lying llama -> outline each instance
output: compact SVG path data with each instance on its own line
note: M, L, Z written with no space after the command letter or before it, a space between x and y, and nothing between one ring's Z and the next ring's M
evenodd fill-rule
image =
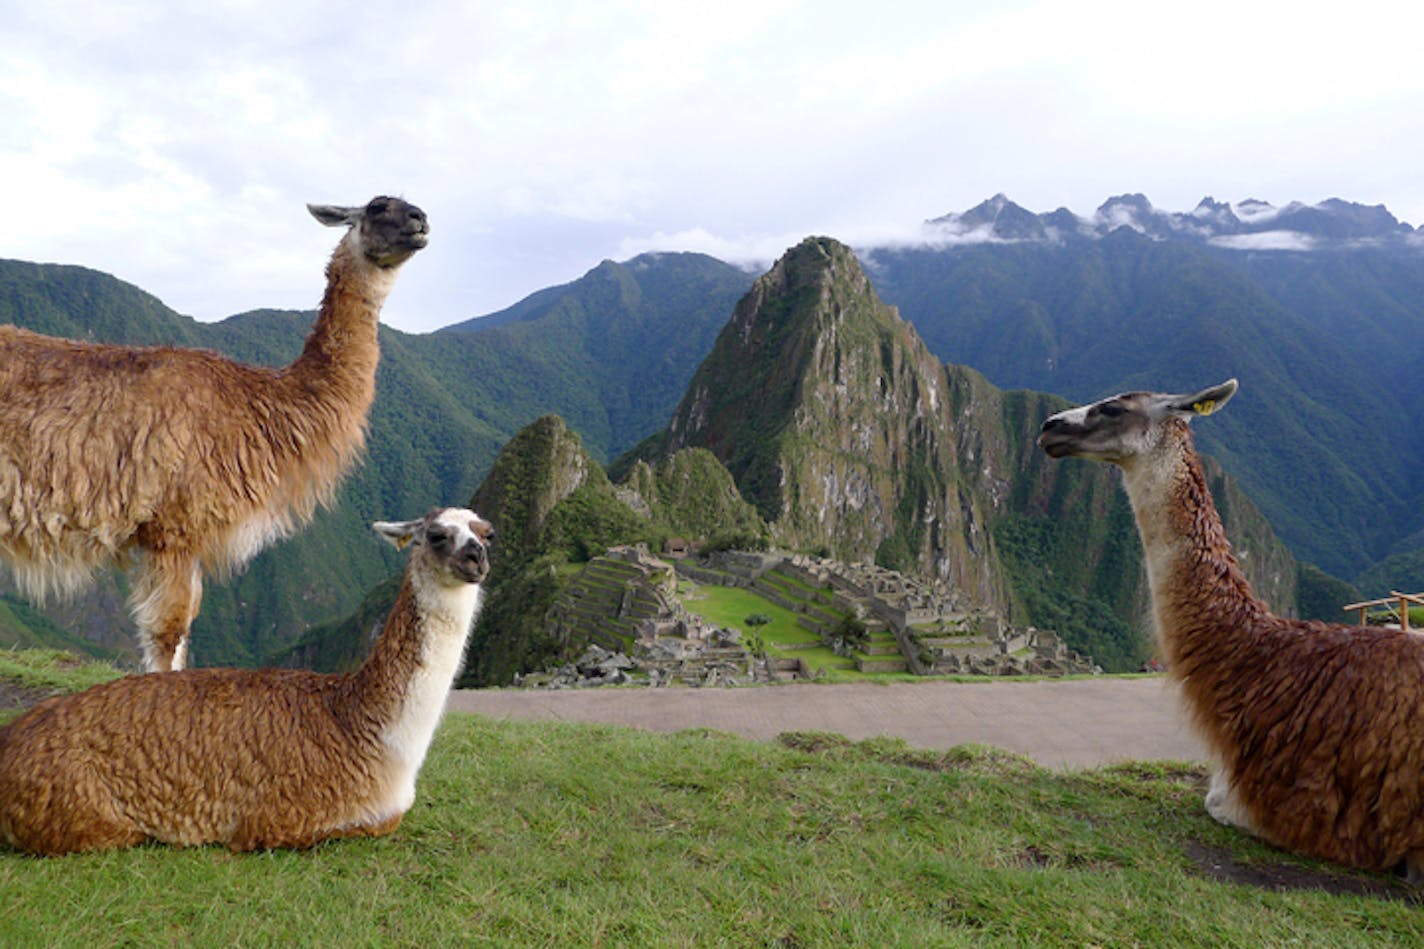
M308 206L324 225L350 227L327 265L327 289L304 350L294 364L279 370L243 365L203 350L103 345L57 339L0 325L0 557L11 564L21 591L41 601L50 591L73 592L98 568L134 552L142 553L130 606L140 633L147 670L180 669L185 665L189 630L200 604L203 572L222 575L240 567L265 546L310 518L317 503L328 501L363 446L367 415L374 396L379 312L401 264L428 242L425 212L397 198L379 197L360 208Z
M1157 635L1193 720L1217 764L1205 805L1214 819L1238 827L1286 850L1370 870L1405 868L1412 882L1424 881L1424 639L1399 630L1299 621L1274 616L1253 594L1232 553L1195 452L1188 421L1221 408L1238 389L1235 379L1188 396L1133 392L1053 415L1043 424L1039 445L1053 458L1076 456L1120 465L1143 545Z
M306 847L328 838L383 835L395 829L414 800L415 780L439 720L481 600L481 583L487 575L491 526L468 509L444 509L410 522L376 524L375 529L398 546L414 545L395 604L369 656L357 673L341 676L298 670L199 669L133 676L40 703L0 732L0 842L41 855L124 847L151 840L180 845L222 843L237 851L281 847Z

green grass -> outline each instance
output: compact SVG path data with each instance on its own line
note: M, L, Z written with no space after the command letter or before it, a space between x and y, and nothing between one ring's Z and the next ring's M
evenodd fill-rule
M684 596L681 603L687 610L717 625L739 629L745 634L762 635L770 653L777 656L803 659L814 674L829 681L863 681L873 676L858 671L853 660L836 655L828 646L822 645L818 635L797 623L797 614L746 588L701 584L691 597ZM762 613L772 621L759 627L749 627L744 620L753 613ZM896 674L872 674L878 680Z
M45 860L0 851L0 943L7 945L447 945L582 946L1109 945L1346 945L1408 943L1424 938L1424 915L1418 907L1378 897L1306 891L1274 892L1208 880L1191 855L1197 847L1239 864L1288 867L1403 894L1387 877L1355 875L1286 857L1214 824L1201 810L1202 771L1184 766L1140 765L1069 774L1041 770L1017 756L975 747L925 753L888 738L855 744L832 735L802 734L765 744L701 730L661 736L617 727L499 721L452 713L439 731L419 784L416 804L397 833L379 840L332 842L307 851L235 855L214 847L183 850L162 847Z
M744 634L754 631L761 635L769 645L788 645L818 643L819 636L797 623L797 614L745 588L703 584L696 586L695 591L682 599L683 605L691 612L716 625L740 629ZM754 629L746 624L746 617L757 613L770 617L771 622Z
M0 650L0 680L6 680L27 688L57 691L74 691L117 678L125 674L110 664L82 658L61 650L43 649Z
M1388 876L1357 873L1283 854L1214 823L1201 808L1206 774L1199 766L1147 762L1068 774L1041 769L1018 755L975 746L928 752L887 737L858 743L824 733L784 734L779 742L755 742L701 729L664 736L611 726L499 721L452 712L440 728L418 783L417 801L396 833L378 840L330 842L308 851L235 855L219 848L176 849L154 845L119 852L40 859L0 849L0 945L349 945L648 946L1311 945L1418 944L1424 935L1419 896ZM4 657L74 688L96 674L53 655ZM1214 879L1220 866L1287 884L1278 890Z

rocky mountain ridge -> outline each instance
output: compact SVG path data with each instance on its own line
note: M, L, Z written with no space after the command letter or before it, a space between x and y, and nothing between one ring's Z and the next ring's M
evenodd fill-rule
M1044 214L1030 212L1000 193L966 211L942 215L926 222L924 236L929 243L1061 243L1069 241L1102 239L1122 227L1160 240L1185 239L1227 249L1250 251L1306 251L1341 247L1384 246L1424 251L1424 232L1398 219L1382 205L1369 206L1333 198L1311 205L1293 201L1281 208L1252 197L1238 202L1220 202L1208 195L1190 212L1173 212L1155 208L1144 194L1124 194L1111 197L1086 218L1063 208Z

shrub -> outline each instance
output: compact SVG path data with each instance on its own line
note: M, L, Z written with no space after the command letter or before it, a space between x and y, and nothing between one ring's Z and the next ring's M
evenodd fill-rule
M823 635L823 641L838 655L847 657L865 647L869 640L869 631L864 621L856 615L848 614L832 629Z

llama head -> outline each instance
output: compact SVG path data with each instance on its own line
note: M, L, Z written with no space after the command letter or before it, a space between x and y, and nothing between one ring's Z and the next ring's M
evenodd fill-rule
M1232 380L1191 394L1168 394L1144 392L1125 393L1055 414L1044 422L1037 443L1052 458L1078 457L1124 465L1151 451L1161 443L1163 432L1171 427L1184 425L1193 418L1210 414L1223 406L1237 390L1237 380Z
M489 572L489 548L495 533L491 524L470 510L457 508L433 509L422 518L403 522L375 522L373 528L399 549L414 544L412 558L420 558L419 566L426 569L446 586L481 583Z
M378 195L362 207L308 204L309 212L324 225L349 227L351 236L366 259L378 266L387 269L397 267L428 243L429 228L426 214L418 207L399 198Z

